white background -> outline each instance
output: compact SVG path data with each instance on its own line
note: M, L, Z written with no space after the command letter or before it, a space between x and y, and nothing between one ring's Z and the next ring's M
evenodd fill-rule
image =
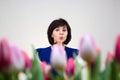
M96 43L101 49L102 59L102 63L105 59L106 55L109 51L114 51L115 44L117 35L120 33L120 0L0 0L0 38L7 38L11 44L19 45L18 46L18 47L24 50L28 53L31 58L32 56L32 50L31 45L35 45L35 48L40 47L45 47L49 46L48 40L47 37L47 29L50 23L55 19L59 18L63 18L67 20L70 25L72 29L72 39L68 46L76 48L78 48L79 44L79 41L82 35L86 33L90 33L94 38L96 42Z

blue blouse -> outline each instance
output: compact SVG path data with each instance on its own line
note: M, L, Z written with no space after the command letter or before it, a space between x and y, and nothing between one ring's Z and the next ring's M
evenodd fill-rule
M51 52L51 46L44 48L37 48L36 50L38 54L39 58L41 61L45 61L47 64L51 64L50 60ZM72 57L73 59L74 56L75 55L73 54L78 55L78 50L73 48L67 47L65 45L65 50L67 55L67 59L71 58Z

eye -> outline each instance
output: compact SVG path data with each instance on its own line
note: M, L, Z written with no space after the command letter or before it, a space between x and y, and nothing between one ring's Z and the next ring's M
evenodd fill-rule
M68 30L65 28L64 27L63 32L66 32Z
M55 31L59 31L59 28L56 28Z
M64 29L63 32L64 32L68 30Z

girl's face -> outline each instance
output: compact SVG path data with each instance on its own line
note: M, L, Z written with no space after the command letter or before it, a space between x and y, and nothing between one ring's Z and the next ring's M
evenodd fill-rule
M68 33L68 31L66 26L61 26L57 27L53 30L52 35L53 40L54 38L54 43L60 44L64 44L62 43L66 40Z

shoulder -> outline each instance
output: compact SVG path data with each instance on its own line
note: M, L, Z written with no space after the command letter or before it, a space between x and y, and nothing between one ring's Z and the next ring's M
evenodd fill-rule
M69 47L66 46L65 49L66 51L78 54L78 49Z
M48 63L49 65L50 63L50 57L51 47L50 46L48 47L42 48L38 48L36 49L38 56L41 61L44 61Z
M41 48L37 48L36 51L39 56L46 56L50 55L51 49L50 45L49 47Z
M36 48L36 50L38 53L47 52L45 51L50 51L51 49L50 45L49 47L41 48Z
M65 46L65 49L69 50L78 51L78 49Z

